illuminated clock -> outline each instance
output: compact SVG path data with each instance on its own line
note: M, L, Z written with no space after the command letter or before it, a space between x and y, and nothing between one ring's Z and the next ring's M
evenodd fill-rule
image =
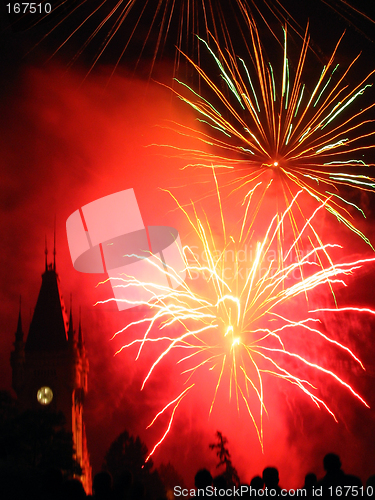
M42 405L46 405L50 404L53 398L53 394L52 389L46 386L42 386L37 392L37 401Z

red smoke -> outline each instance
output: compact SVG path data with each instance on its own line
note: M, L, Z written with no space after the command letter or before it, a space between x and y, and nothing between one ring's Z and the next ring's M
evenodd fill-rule
M169 225L178 228L183 245L190 236L186 221L168 194L159 189L182 186L185 198L199 199L207 190L200 173L179 170L186 164L183 160L158 154L158 148L146 147L152 144L176 143L176 135L168 130L170 120L193 125L193 118L182 104L173 100L169 91L161 85L116 75L105 88L108 79L105 70L83 84L83 74L69 73L57 67L53 69L27 68L15 81L15 87L2 100L0 144L1 188L1 248L3 263L1 274L2 359L0 376L9 388L11 375L9 361L18 312L18 298L21 293L24 331L27 331L39 289L44 263L44 238L46 233L51 260L54 220L56 216L57 266L66 303L71 291L77 327L78 307L82 307L82 324L90 361L89 390L85 412L89 448L96 473L111 442L124 429L141 436L150 450L163 431L163 426L146 431L146 427L159 410L183 389L178 368L164 362L141 393L141 383L152 358L146 354L135 363L135 349L112 356L124 341L120 336L110 342L113 333L140 314L137 310L118 312L115 305L93 306L96 301L112 295L110 286L95 287L104 276L80 274L73 269L66 240L65 221L70 214L81 206L103 196L133 187L146 225ZM249 418L244 412L238 415L233 401L223 409L225 402L208 418L207 386L203 381L196 398L188 396L178 409L170 435L154 457L156 463L171 461L189 485L197 468L207 466L215 473L215 457L208 447L218 429L228 438L233 463L243 481L248 481L270 464L279 468L282 487L302 486L305 473L312 471L322 476L322 458L326 452L335 451L341 456L344 470L366 477L374 472L371 465L375 450L373 437L374 421L373 410L368 410L348 395L329 386L340 422L336 424L327 413L320 411L294 388L279 380L271 379L267 383L266 405L270 416L265 418L265 454L261 454L259 443ZM355 350L369 368L369 374L358 377L340 370L374 407L372 330L374 322L368 316L324 315L324 326ZM323 240L346 243L346 253L371 254L369 247L325 213L319 221ZM356 279L350 278L348 292L339 292L340 305L372 306L370 267ZM325 292L312 300L331 306L331 296ZM181 136L177 138L184 147L189 147L189 140ZM362 228L371 237L370 222Z

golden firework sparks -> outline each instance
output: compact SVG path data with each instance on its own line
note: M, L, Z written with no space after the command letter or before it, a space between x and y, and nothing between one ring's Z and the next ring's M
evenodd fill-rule
M142 390L158 367L173 358L172 353L178 354L178 364L188 386L162 409L151 422L150 426L163 414L171 412L166 430L147 458L152 455L168 434L177 408L187 395L194 392L194 387L209 376L215 380L209 413L213 410L219 391L229 388L229 399L233 399L239 412L243 405L252 420L260 443L263 449L263 418L266 408L264 393L264 378L271 375L295 386L319 408L323 408L337 421L335 414L313 380L308 379L309 370L338 384L364 405L369 406L359 393L330 367L306 354L303 347L307 337L323 346L330 346L349 358L363 370L363 364L352 350L337 339L322 331L314 310L307 318L294 320L286 311L295 297L307 295L321 286L345 285L344 279L364 264L375 259L365 259L333 265L328 253L330 248L339 246L329 244L312 246L302 257L294 241L284 253L270 252L277 242L280 227L302 192L297 194L280 218L278 213L272 218L262 238L257 241L249 266L244 268L240 252L253 224L253 218L249 216L253 189L236 236L227 227L217 186L218 204L221 215L222 232L220 236L214 235L207 213L199 215L197 207L192 204L190 213L176 201L200 242L201 254L197 255L188 244L182 250L189 278L185 280L170 266L167 270L172 287L137 280L134 276L126 275L117 278L119 287L143 287L153 297L146 301L126 301L134 306L147 306L148 312L145 317L127 324L115 336L129 332L133 328L144 330L141 336L123 345L117 353L138 346L137 360L148 347L155 356L142 383ZM150 259L148 264L164 273L166 264ZM311 221L307 221L298 238L305 237L311 228ZM234 258L228 262L228 253Z

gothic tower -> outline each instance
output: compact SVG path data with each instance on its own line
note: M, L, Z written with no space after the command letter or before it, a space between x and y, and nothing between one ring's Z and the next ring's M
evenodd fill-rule
M83 472L80 478L86 491L91 493L91 468L87 449L85 428L83 420L83 407L84 397L87 392L87 379L89 367L80 321L77 335L73 327L72 310L68 321L66 310L60 290L59 279L54 264L47 265L47 251L46 262L39 294L26 341L23 333L20 312L14 345L15 349L11 354L12 384L18 398L21 409L36 409L41 407L50 408L55 412L63 411L66 421L66 430L72 433L75 458L80 465Z

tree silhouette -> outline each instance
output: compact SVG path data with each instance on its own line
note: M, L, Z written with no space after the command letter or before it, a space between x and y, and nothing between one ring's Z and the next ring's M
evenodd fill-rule
M71 475L82 473L79 465L73 457L74 453L72 435L65 430L65 418L62 412L56 413L47 408L19 412L16 402L10 395L3 391L0 395L0 467L14 466L45 470L52 467L56 467Z
M216 467L218 468L225 465L225 470L223 474L222 474L226 481L228 485L233 485L237 486L240 484L240 480L238 474L236 470L232 464L230 457L231 457L226 445L228 441L226 437L224 437L220 431L216 431L217 442L208 445L211 450L216 450L216 454L219 459L219 461Z
M18 403L11 395L9 391L4 390L0 390L0 428L8 421L16 416L19 412L18 407Z
M160 498L165 496L165 489L159 476L157 471L152 471L153 465L152 460L146 461L148 453L146 445L141 441L139 437L135 437L124 431L114 440L106 454L103 466L103 469L111 473L115 485L121 482L123 475L129 472L133 475L133 484L138 483L142 483L147 491L147 496L152 499Z
M50 408L44 408L37 411L29 410L20 413L16 400L7 391L0 391L0 479L2 499L29 498L40 498L43 487L44 475L47 471L55 468L61 470L65 475L70 476L82 473L80 466L73 457L74 453L72 435L65 430L65 419L63 413L52 412Z
M178 473L172 464L169 461L166 465L162 463L157 469L159 475L161 479L166 490L167 499L173 499L174 497L173 491L175 486L179 486L183 488L186 486L183 479Z

